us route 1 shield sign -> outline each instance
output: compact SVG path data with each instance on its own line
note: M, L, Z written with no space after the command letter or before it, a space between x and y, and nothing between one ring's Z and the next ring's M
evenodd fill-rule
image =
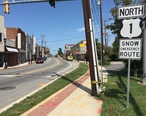
M142 32L142 30L140 26L141 24L140 25L141 21L141 20L137 18L138 19L125 19L121 22L123 23L122 28L120 32L120 33L122 37L126 37L131 38L140 36Z
M120 39L119 48L119 58L122 59L139 59L140 61L141 57L141 45L142 47L141 43L141 39L139 38L135 39Z

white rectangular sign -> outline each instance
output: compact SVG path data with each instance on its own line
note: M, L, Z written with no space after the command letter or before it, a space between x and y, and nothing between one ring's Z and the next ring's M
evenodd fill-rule
M21 49L21 33L18 33L17 38L17 48L20 49Z
M145 15L145 7L144 6L146 5L132 5L134 6L130 6L120 7L118 9L118 19L135 18L142 17L146 16Z
M142 47L141 43L141 39L120 39L119 48L119 58L122 59L141 59L141 45Z

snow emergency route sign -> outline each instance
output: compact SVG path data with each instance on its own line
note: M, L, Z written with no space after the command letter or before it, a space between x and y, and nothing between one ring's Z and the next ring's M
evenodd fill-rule
M139 59L140 61L141 57L141 45L142 47L141 43L141 39L139 38L137 39L120 39L119 48L119 58L122 59Z
M132 5L124 7L119 7L118 10L118 19L134 18L143 17L145 16L145 5L144 4L142 5L133 5L132 7Z

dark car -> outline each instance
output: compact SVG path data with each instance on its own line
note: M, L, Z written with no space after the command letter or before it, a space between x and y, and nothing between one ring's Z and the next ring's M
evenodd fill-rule
M43 57L43 60L46 61L47 59L47 57Z
M36 63L44 63L44 59L40 57L41 58L37 58L36 60Z

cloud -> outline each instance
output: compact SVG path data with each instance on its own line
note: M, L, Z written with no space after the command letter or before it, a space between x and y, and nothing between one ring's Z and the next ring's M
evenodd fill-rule
M85 29L84 27L81 28L80 29L79 27L78 32L82 32L86 30Z

